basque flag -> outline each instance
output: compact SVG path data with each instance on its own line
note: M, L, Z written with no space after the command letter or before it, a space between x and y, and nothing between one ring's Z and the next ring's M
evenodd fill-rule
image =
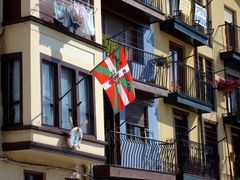
M102 85L108 96L112 105L114 113L118 113L123 108L135 99L135 91L133 86L133 82L129 67L124 53L124 49L122 47L118 47L115 51L111 52L108 57L92 70L91 72L98 80Z

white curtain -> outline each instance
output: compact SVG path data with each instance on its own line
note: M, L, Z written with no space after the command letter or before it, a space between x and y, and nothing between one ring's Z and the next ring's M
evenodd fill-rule
M71 91L62 99L61 104L62 102L62 118L61 127L65 129L71 129L72 126L71 125L69 121L70 115L72 118L72 91ZM61 96L62 96L71 88L72 84L72 80L71 71L70 71L66 69L62 69L61 74Z
M84 122L82 121L89 120L90 109L89 98L88 80L85 78L79 85L79 102L81 102L80 106L79 104L80 116L80 124ZM85 133L89 133L90 129L90 121L87 125L82 128L83 132ZM79 76L79 80L83 78L80 74Z
M43 124L52 125L54 124L54 106L53 108L54 100L54 86L53 82L54 74L53 67L50 66L52 65L47 64L43 64L42 67L42 96L43 108L42 112L43 116Z
M20 62L19 60L15 60L13 64L13 102L19 101L20 102ZM14 119L14 123L19 123L20 121L20 103L15 103L14 104L14 113L15 111Z

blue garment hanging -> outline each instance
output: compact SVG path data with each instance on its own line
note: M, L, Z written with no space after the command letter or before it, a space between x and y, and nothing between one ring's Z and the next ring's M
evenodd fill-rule
M66 9L64 4L62 2L56 1L54 3L54 14L55 12L54 16L55 14L54 18L58 21L62 23L64 22L64 18Z

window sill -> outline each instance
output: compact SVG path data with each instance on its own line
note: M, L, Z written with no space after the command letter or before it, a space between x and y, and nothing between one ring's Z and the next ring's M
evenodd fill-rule
M67 137L70 131L70 130L63 129L51 126L43 125L43 126L25 125L17 124L19 125L6 126L2 127L2 131L10 131L27 130L35 130L44 132L49 133L55 134ZM95 135L88 134L84 134L83 139L83 141L85 141L102 145L107 145L107 142L99 140L97 140Z

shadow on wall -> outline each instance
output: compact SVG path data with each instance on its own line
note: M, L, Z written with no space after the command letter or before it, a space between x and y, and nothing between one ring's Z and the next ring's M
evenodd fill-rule
M240 1L239 0L235 0L236 4L237 2L238 7L240 7Z
M51 50L51 54L48 54L49 56L54 57L58 59L62 59L63 58L62 56L62 52L61 52L64 47L64 44L66 44L69 42L65 42L61 41L64 39L60 39L62 40L60 41L54 38L49 36L50 35L48 35L41 32L45 32L41 30L44 28L40 27L39 26L40 38L39 43L41 47L47 48Z

